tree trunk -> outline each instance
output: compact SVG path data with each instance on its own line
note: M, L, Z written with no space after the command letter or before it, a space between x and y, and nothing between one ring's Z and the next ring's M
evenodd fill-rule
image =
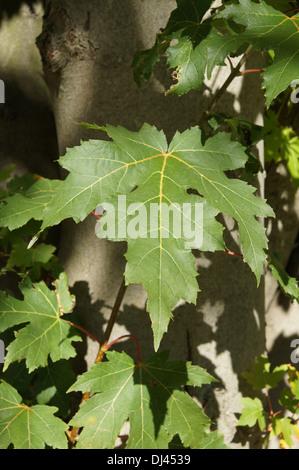
M73 121L126 126L131 130L138 130L145 121L164 130L169 140L176 130L182 131L196 123L218 87L225 81L227 71L223 68L215 71L211 80L205 83L200 91L193 91L182 97L163 95L172 83L163 61L158 64L150 81L140 89L134 81L131 65L134 53L138 50L151 47L160 28L164 27L171 11L176 5L175 0L85 0L46 0L43 29L37 40L43 63L44 75L50 95L49 99L36 62L34 39L40 26L37 8L31 14L28 8L17 25L10 19L7 33L1 24L0 38L7 41L8 46L0 51L0 72L6 86L6 100L1 153L4 166L13 162L16 154L20 160L17 171L34 171L50 177L56 177L58 167L50 162L65 152L66 148L79 144L81 139L102 139L106 136L99 131L87 131L77 125ZM251 446L236 429L237 415L241 409L239 399L250 392L240 375L265 349L265 288L263 280L258 290L254 276L242 260L219 253L202 255L195 253L201 291L196 306L181 303L174 310L174 319L162 341L161 349L171 348L171 357L189 360L205 368L220 380L218 384L193 391L220 432L224 433L226 443L233 447ZM95 235L96 219L91 214L85 221L77 225L72 221L65 221L62 225L60 241L60 260L68 275L72 290L77 299L76 312L80 316L83 326L101 338L121 283L125 265L126 244L97 239ZM127 290L111 339L129 332L137 336L140 342L144 360L153 350L152 330L146 308L146 294L140 286L132 285ZM216 110L261 124L264 103L259 74L236 78L218 104ZM81 351L87 364L78 364L78 371L82 372L82 367L90 367L96 357L98 345L88 339ZM225 235L232 250L239 251L236 226L229 218L224 218L227 227ZM30 134L23 128L31 104L37 102L35 120L38 131L33 126ZM291 203L283 217L292 211L294 223L288 234L288 240L294 240L297 232L298 213L294 212ZM10 45L13 35L18 38L18 45L15 49L19 55L8 69ZM134 346L128 341L114 346L135 356ZM22 91L21 101L16 98L13 105L8 105L15 91L15 80ZM256 54L247 68L262 67L263 58ZM51 103L57 131L58 151L53 137L53 122L49 109ZM23 139L14 139L18 125L22 128ZM21 72L35 82L34 87L22 79ZM283 248L287 261L291 247L285 244ZM20 123L14 121L15 109L19 109ZM272 199L279 205L281 195L275 194ZM26 37L26 60L22 45ZM258 190L263 194L263 180ZM259 148L261 159L263 149Z

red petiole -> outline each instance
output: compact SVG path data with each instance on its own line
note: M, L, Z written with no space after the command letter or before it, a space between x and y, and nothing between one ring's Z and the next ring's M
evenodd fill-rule
M136 337L133 335L129 334L118 337L117 339L116 339L110 342L109 344L102 348L102 351L106 351L115 343L120 340L124 338L132 338L135 342L137 350L137 359L140 364L141 361L140 346L138 341Z

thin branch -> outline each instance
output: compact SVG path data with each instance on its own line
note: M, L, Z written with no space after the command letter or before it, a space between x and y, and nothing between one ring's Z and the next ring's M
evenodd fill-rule
M97 357L95 361L96 363L102 361L105 353L105 349L108 343L113 327L115 323L116 319L118 313L123 299L126 291L127 287L125 284L125 280L123 279L122 283L118 292L113 308L107 324L106 329L104 333L103 338L100 344L100 348Z
M245 62L252 50L252 45L250 45L247 49L244 54L235 68L233 68L230 74L226 80L223 84L218 90L213 97L210 103L206 109L203 113L199 121L199 125L203 125L209 116L219 99L220 99L231 83L239 74L240 70L242 66Z
M118 312L126 291L127 285L126 287L124 278L120 287L110 316L104 333L102 341L100 343L100 347L96 358L95 363L102 362L106 351L107 346L113 327L115 323ZM73 427L71 431L67 431L67 435L69 440L69 447L72 448L77 438L79 431L80 427ZM90 391L83 394L80 405L86 401L91 395Z

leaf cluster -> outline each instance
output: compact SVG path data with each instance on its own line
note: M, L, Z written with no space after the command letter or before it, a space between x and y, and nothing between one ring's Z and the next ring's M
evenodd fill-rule
M265 446L267 446L269 440L279 435L281 448L294 447L294 438L299 440L298 416L299 404L299 373L294 366L288 364L284 364L277 366L271 370L271 365L268 359L265 355L261 355L253 366L251 372L243 372L243 376L254 390L265 390L268 398L267 402L270 408L267 410L260 398L253 398L245 397L241 399L243 407L238 423L239 426L247 426L252 427L257 423L262 434ZM274 413L272 409L271 401L269 391L276 388L283 380L287 386L283 387L280 393L279 405L283 408Z
M151 50L136 52L133 63L135 78L139 84L149 79L154 65L159 59L161 55L166 55L169 68L174 70L173 77L176 81L168 91L169 95L173 93L181 95L187 93L192 89L199 90L205 77L210 78L215 66L227 66L225 60L228 56L232 57L242 54L250 45L254 50L263 51L272 50L274 54L274 59L272 64L266 68L262 74L267 106L298 77L299 57L298 49L299 37L299 14L291 12L292 2L280 2L243 0L239 2L225 2L218 11L210 10L212 1L196 2L189 0L177 0L177 8L172 14L163 32L157 35L156 43Z

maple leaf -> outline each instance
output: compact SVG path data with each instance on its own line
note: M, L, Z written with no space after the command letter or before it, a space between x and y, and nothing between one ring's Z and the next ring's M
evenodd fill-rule
M201 440L201 449L229 449L229 448L224 442L224 440L223 435L219 435L217 431L211 431L206 437Z
M59 416L67 419L71 411L70 404L70 398L66 393L67 389L73 384L76 378L69 361L65 360L61 360L53 363L50 359L46 368L39 368L36 377L34 384L34 388L36 395L36 400L39 405L50 405L57 406L59 410Z
M266 355L262 355L257 358L256 363L252 365L252 372L243 372L242 375L252 386L254 390L261 390L267 387L268 389L275 388L280 381L282 380L289 366L287 364L283 364L279 366L276 366L271 372L270 369L271 365Z
M31 286L31 284L27 285L21 284L20 288L25 300L19 300L0 291L0 331L4 331L14 326L29 323L18 332L15 338L7 348L7 354L5 359L4 370L8 367L11 362L25 358L27 366L30 372L38 367L47 365L47 359L49 355L54 362L63 359L68 359L75 356L76 352L71 343L75 341L81 341L81 337L75 334L73 329L66 320L62 319L63 310L66 300L64 299L61 306L61 300L59 296L59 290L55 292L49 289L44 282L40 282ZM68 280L64 272L60 274L59 282L66 284Z
M0 226L4 226L9 228L9 230L13 230L26 224L31 219L42 220L44 212L52 200L53 196L62 182L58 180L51 180L42 178L39 179L22 193L15 193L14 195L4 199L4 203L0 208Z
M279 11L262 1L259 3L254 3L250 0L243 0L239 5L228 5L218 16L222 18L233 20L237 23L245 26L245 30L241 32L229 34L227 39L222 37L223 42L232 41L235 45L230 52L236 52L236 45L240 46L241 41L245 41L253 45L254 50L268 50L273 49L275 53L274 61L266 70L263 74L263 85L266 90L266 103L268 107L274 99L292 83L292 81L298 78L299 58L299 14L290 17ZM223 47L223 43L220 45L219 52Z
M270 434L270 438L273 438L275 436L280 435L281 444L285 447L285 444L291 448L294 444L292 436L296 436L298 440L299 435L299 431L297 425L292 423L291 418L281 418L278 416L274 416L272 420L272 425Z
M56 448L63 449L67 449L67 441L65 433L69 426L54 415L58 410L56 407L43 405L35 405L30 407L22 403L22 399L15 388L3 381L0 386L0 448L5 449L12 443L15 449L44 449L46 445Z
M279 162L283 160L285 161L292 181L294 185L295 191L297 191L299 187L299 138L291 128L287 127L281 127L281 126L278 120L278 116L270 109L264 119L265 125L265 160Z
M181 385L193 385L200 386L216 380L203 369L182 361L168 361L169 352L165 351L153 354L146 362L136 362L124 352L120 353L113 351L107 353L108 361L94 364L90 371L82 375L69 391L77 390L95 393L82 406L69 425L85 427L80 434L77 447L98 449L103 448L112 448L119 433L125 421L129 418L130 430L126 448L131 449L166 448L172 437L178 434L183 444L188 447L195 448L200 448L202 439L207 437L206 432L211 422L201 409L183 389ZM217 440L215 436L208 442L204 440L205 446Z
M293 301L299 302L299 290L298 286L297 279L294 277L289 276L285 270L282 262L281 255L277 253L268 252L269 254L269 268L271 269L272 273L274 279L277 280L284 294L288 297Z
M23 269L34 266L35 264L39 265L46 264L52 257L56 247L52 245L42 243L34 247L29 250L27 248L27 243L22 240L18 242L13 244L11 253L10 253L6 267L9 268L14 266L23 268Z
M167 63L171 69L175 69L172 76L178 83L173 84L167 92L167 94L175 94L182 95L187 93L192 89L198 90L200 88L205 77L206 63L203 58L206 56L206 42L204 41L211 29L210 25L202 25L202 41L195 47L192 41L188 37L184 36L182 37L180 33L176 33L172 34L171 39L176 40L177 44L171 45L166 49L167 59Z
M245 426L247 425L251 427L255 425L256 421L258 421L261 431L265 430L266 422L266 414L263 409L263 405L260 399L256 398L252 399L248 397L245 397L240 400L243 406L242 412L238 422L238 426Z
M259 281L266 258L267 239L264 228L254 217L274 216L273 212L266 202L253 196L255 189L244 182L227 177L224 172L242 167L246 164L247 156L239 142L231 142L228 134L220 133L202 143L201 128L195 127L182 133L177 132L168 146L164 132L145 124L139 132L132 132L120 127L106 126L107 133L113 142L95 140L84 142L79 146L68 150L65 156L59 159L59 163L70 173L53 198L50 206L46 209L41 230L59 223L64 219L71 217L78 223L100 204L113 209L104 216L97 234L112 240L124 240L128 241L127 262L125 276L127 284L136 283L142 284L148 295L147 308L151 317L156 350L167 328L172 310L181 299L195 304L198 290L197 274L191 248L197 248L203 251L225 250L222 234L223 227L215 218L220 211L234 218L238 223L244 258ZM156 209L156 224L152 223L152 206ZM121 196L126 196L125 208L119 202ZM111 218L113 218L112 228L107 227ZM142 219L145 223L136 229ZM196 192L191 194L190 189Z
M178 85L173 85L167 93L186 93L185 89L197 88L200 86L204 76L205 65L203 60L205 48L200 47L195 49L207 35L210 30L209 21L202 23L201 22L213 2L212 0L203 0L199 2L195 2L191 0L176 0L177 8L173 10L167 23L162 32L158 34L154 46L147 50L135 52L134 59L132 64L135 80L139 85L149 79L155 64L159 59L161 55L167 54L169 66L177 69L177 73L180 77ZM174 40L178 42L178 47L169 44Z
M148 51L142 51L136 54L133 64L136 81L146 81L149 77L154 64L162 54L166 54L169 67L175 70L172 77L178 81L171 86L167 93L173 93L181 95L200 88L205 77L205 71L209 80L212 72L216 66L226 65L225 60L229 55L241 55L247 48L251 44L255 50L274 50L275 55L273 63L264 70L263 77L267 106L298 77L299 57L299 14L290 17L280 11L285 4L285 11L290 9L290 2L277 2L271 1L256 3L249 0L243 0L238 4L225 5L214 18L203 19L203 13L210 7L209 2L195 4L192 0L186 0L181 6L172 12L170 19L164 31L158 34L155 46ZM144 64L141 57L145 58Z

